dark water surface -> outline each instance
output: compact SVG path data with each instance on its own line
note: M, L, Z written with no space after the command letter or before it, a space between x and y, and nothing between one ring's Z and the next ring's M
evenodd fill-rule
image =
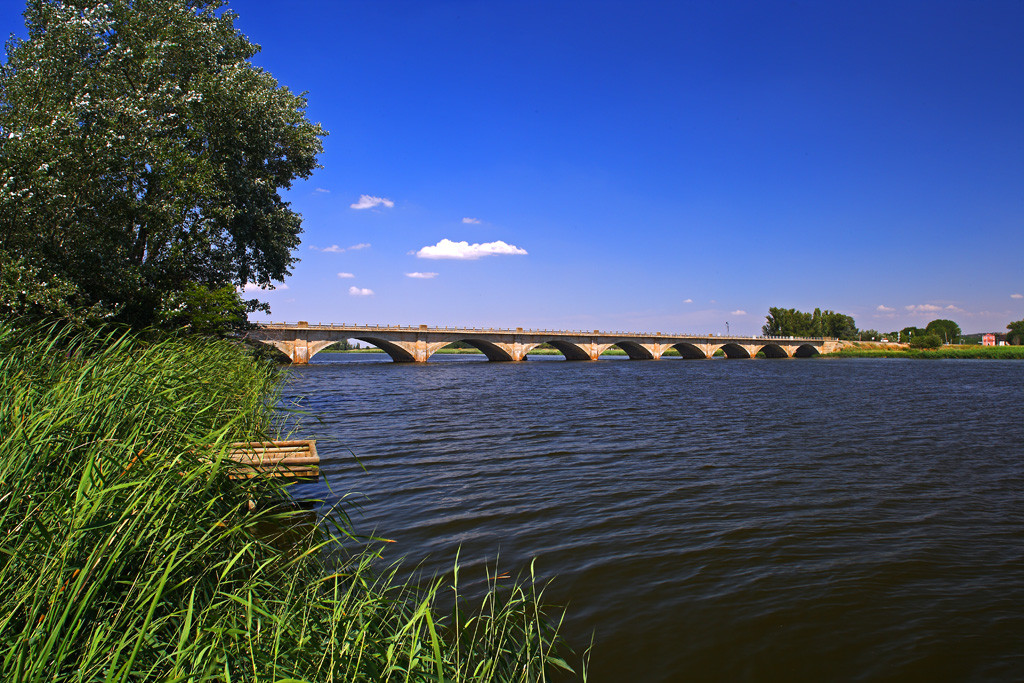
M859 359L564 362L544 359L512 364L478 362L479 357L443 357L425 365L394 365L384 356L321 354L309 366L290 369L286 397L301 396L308 416L302 434L317 439L335 494L314 483L301 485L297 494L330 497L354 490L366 496L354 519L360 531L395 539L394 556L422 560L428 572L449 570L460 545L462 566L479 568L500 554L501 567L514 572L536 557L539 575L554 578L548 597L570 607L565 633L580 651L594 638L590 678L595 681L1024 680L1024 362Z

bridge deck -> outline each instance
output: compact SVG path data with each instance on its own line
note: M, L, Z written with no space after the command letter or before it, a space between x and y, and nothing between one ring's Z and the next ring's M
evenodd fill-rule
M811 355L836 348L839 342L826 338L809 338L641 332L454 327L442 327L391 325L310 324L302 321L294 323L263 323L248 334L249 338L276 346L295 363L306 363L317 352L336 342L352 338L380 347L397 362L424 362L436 351L454 342L463 341L477 348L493 361L523 361L531 350L543 343L549 343L563 353L567 360L597 360L610 346L619 346L633 359L659 359L669 348L676 348L684 358L710 358L720 348L729 358L753 358L759 353L775 358Z

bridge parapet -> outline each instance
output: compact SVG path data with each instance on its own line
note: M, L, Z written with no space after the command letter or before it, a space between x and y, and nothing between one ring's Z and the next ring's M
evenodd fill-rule
M530 351L545 342L560 350L568 360L597 360L603 352L613 346L623 349L631 359L657 360L671 348L676 348L684 358L711 358L720 348L728 358L753 358L759 353L775 358L802 356L831 351L840 345L835 339L768 336L747 337L731 335L568 330L546 330L519 328L489 328L388 325L312 324L301 321L294 323L263 323L246 335L251 339L275 346L297 364L307 363L317 352L338 341L354 338L381 348L397 362L425 362L433 353L454 342L466 342L483 352L490 361L523 361Z

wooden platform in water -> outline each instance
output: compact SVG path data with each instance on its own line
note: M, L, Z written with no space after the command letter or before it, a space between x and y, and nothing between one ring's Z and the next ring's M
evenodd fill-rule
M238 442L231 444L230 458L241 466L234 469L230 478L240 479L261 476L283 478L319 478L319 457L317 453L315 440L292 440L288 441Z

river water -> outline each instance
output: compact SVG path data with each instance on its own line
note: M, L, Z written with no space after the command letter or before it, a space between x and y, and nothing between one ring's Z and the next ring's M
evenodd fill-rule
M428 573L449 570L460 547L464 572L495 563L514 573L535 558L539 576L554 579L546 597L569 608L563 632L578 651L593 641L590 674L593 681L1022 680L1024 668L1024 363L1013 361L922 361L890 359L571 361L536 358L523 363L488 363L479 356L436 356L428 365L394 364L385 355L321 354L308 366L289 368L285 400L298 399L307 412L301 435L316 439L331 485L299 484L295 494L333 499L357 491L356 528L395 540L390 557L406 556Z

